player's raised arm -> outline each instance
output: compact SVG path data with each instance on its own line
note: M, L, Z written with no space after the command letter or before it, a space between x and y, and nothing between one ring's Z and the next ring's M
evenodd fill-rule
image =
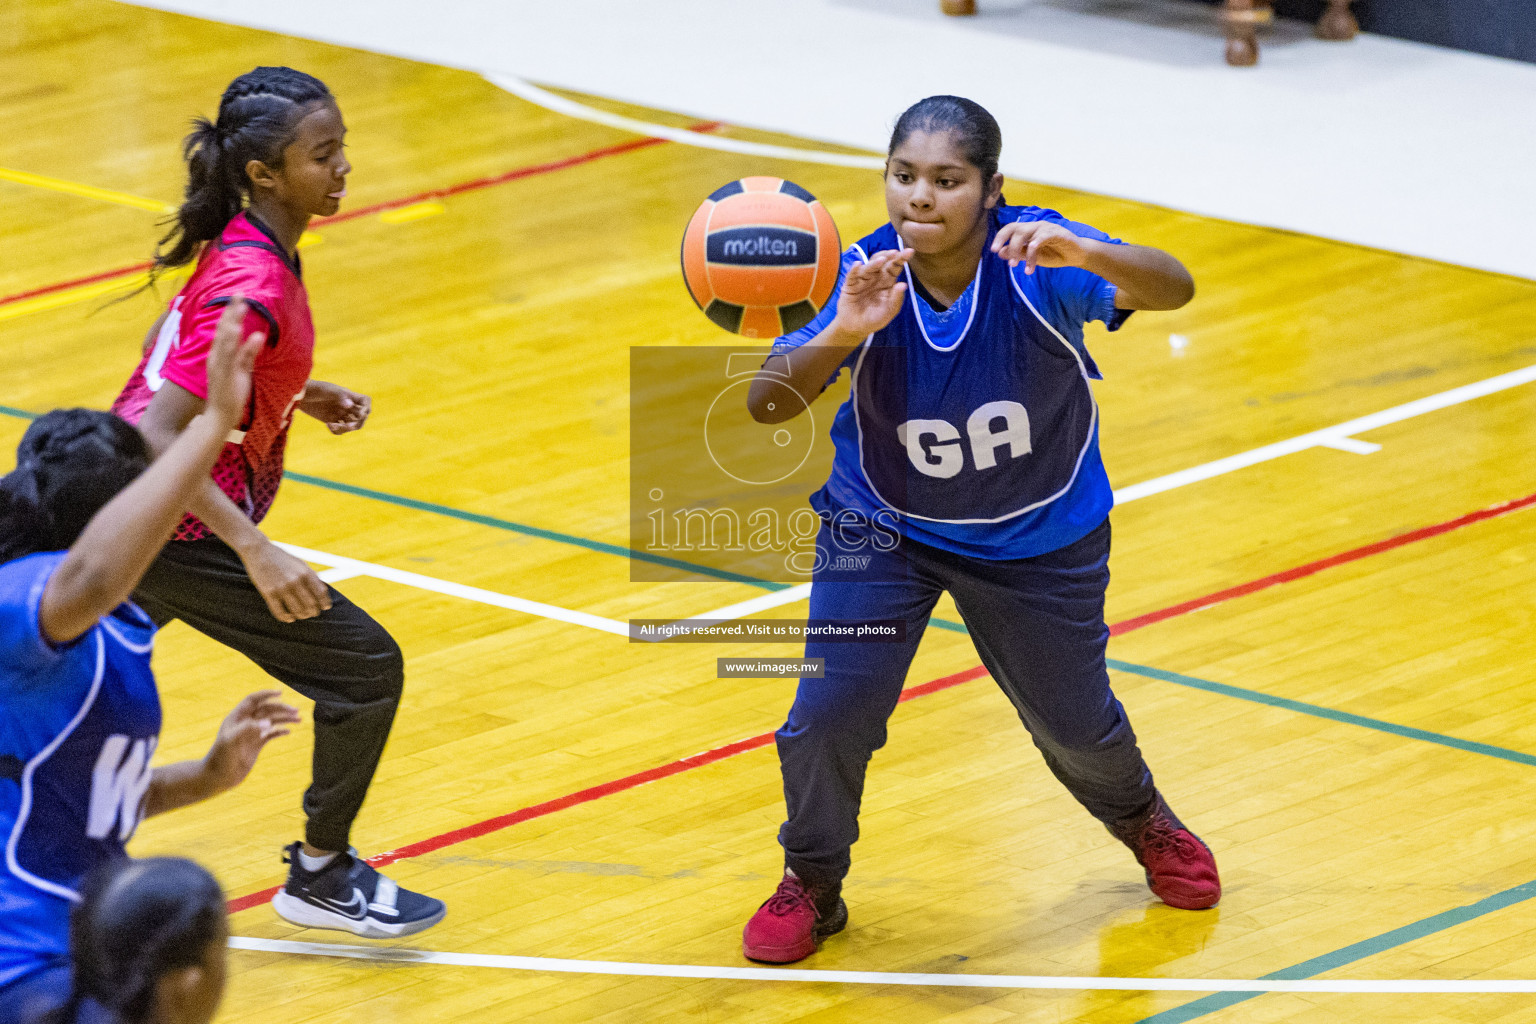
M869 261L853 264L845 273L832 322L814 338L789 353L771 355L749 388L748 409L755 420L764 423L777 423L791 419L818 397L831 374L868 336L886 327L898 313L907 288L901 274L912 253L910 249L877 252ZM784 387L796 392L801 401L782 400Z
M72 641L94 626L101 617L126 600L167 540L186 507L189 495L201 486L222 448L226 436L239 419L250 390L251 369L264 336L258 333L242 343L239 335L246 305L238 296L231 301L219 321L209 359L209 397L204 414L194 419L160 458L93 517L50 578L41 599L38 621L45 637L58 645Z
M1131 310L1170 310L1180 308L1193 298L1195 287L1193 278L1181 262L1167 252L1152 247L1110 243L1078 235L1059 224L1041 220L1004 224L996 233L990 250L1014 266L1023 261L1026 274L1032 274L1036 267L1077 267L1091 272L1116 285L1116 308Z

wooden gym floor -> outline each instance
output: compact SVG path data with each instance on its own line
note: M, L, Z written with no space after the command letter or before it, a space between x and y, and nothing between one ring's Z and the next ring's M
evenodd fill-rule
M1186 310L1138 316L1114 338L1094 328L1106 463L1117 487L1163 480L1115 513L1113 678L1165 793L1220 858L1227 894L1216 911L1180 913L1151 899L1131 858L1053 782L944 602L920 650L909 684L943 680L901 706L872 769L848 898L853 924L801 968L854 972L835 982L740 974L739 927L776 882L781 794L770 734L790 705L791 683L714 678L719 654L798 654L784 647L642 646L604 630L629 617L688 617L764 594L743 583L631 584L627 559L627 377L630 346L726 344L682 289L675 250L685 219L704 193L745 173L789 176L824 199L849 241L884 219L876 173L653 142L537 108L468 73L93 0L19 0L0 6L0 439L9 453L31 414L64 405L106 406L127 374L162 293L99 308L133 281L183 180L178 140L233 76L259 63L290 63L322 77L342 100L356 168L342 218L320 226L304 257L320 336L316 374L374 395L370 427L339 440L301 417L269 534L313 552L400 640L409 662L406 701L354 840L365 853L401 851L393 875L450 903L445 923L398 946L483 960L401 953L357 960L317 954L347 937L289 928L261 895L282 879L279 847L299 834L309 734L278 742L237 793L145 824L134 852L190 854L215 869L238 908L225 1022L615 1021L814 1022L1453 1021L1486 1024L1536 1020L1531 995L1493 990L1536 971L1536 716L1530 692L1536 513L1469 514L1536 493L1528 367L1536 363L1536 283L1018 181L1008 193L1183 257L1201 290ZM200 755L227 706L266 679L239 656L175 624L158 641L166 760ZM1326 990L1217 994L1188 982L1153 992L1093 978L1261 980L1276 973ZM659 125L692 126L691 118L586 99ZM1415 993L1411 983L1462 981L1472 991ZM812 147L725 126L714 135ZM1179 472L1252 451L1251 464ZM1339 992L1341 978L1378 982L1373 991ZM956 975L949 985L876 973ZM963 975L1008 975L976 988Z

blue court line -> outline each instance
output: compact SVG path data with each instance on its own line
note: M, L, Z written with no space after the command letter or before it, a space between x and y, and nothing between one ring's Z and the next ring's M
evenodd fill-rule
M787 589L793 585L748 576L599 541L528 525L496 517L465 511L452 507L286 470L283 477L299 482L357 496L548 540L583 547L589 550L636 559L756 587L775 592ZM939 628L968 635L968 629L961 623L934 617L929 623Z
M1263 976L1258 980L1304 980L1439 932L1536 897L1536 881L1530 881L1464 906L1451 909ZM1233 1005L1256 998L1266 993L1234 993L1213 994L1139 1020L1135 1024L1183 1024Z
M1536 767L1536 755L1528 754L1260 692L1114 659L1105 659L1110 668L1247 701L1528 765ZM642 559L773 590L785 589L787 585L729 573L612 544L608 544L392 494L297 473L287 473L294 480L351 494L555 541L579 545L597 551ZM929 623L937 628L969 635L965 624L935 617Z

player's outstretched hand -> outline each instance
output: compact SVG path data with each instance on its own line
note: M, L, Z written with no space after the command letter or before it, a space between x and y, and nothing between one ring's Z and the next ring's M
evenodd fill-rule
M367 396L329 382L310 380L306 386L304 396L297 405L300 410L325 424L333 434L338 435L360 429L365 423L371 411L371 399Z
M252 582L265 601L273 616L283 622L288 623L317 616L332 606L329 589L308 564L263 538L263 543L253 551L241 553L242 561Z
M207 363L208 394L205 408L207 413L228 430L238 425L245 412L250 392L254 362L265 340L265 333L257 331L242 341L241 336L248 306L240 294L235 294L227 304L216 326Z
M912 249L878 251L869 261L851 266L844 278L833 326L850 335L863 337L882 329L890 323L899 311L907 288L902 272L914 253Z
M204 760L204 768L209 784L217 791L227 790L241 783L253 768L263 747L272 740L290 734L289 726L300 722L300 715L295 708L279 700L281 693L276 690L263 690L251 694L243 699L223 721L213 744Z
M994 253L1009 261L1010 267L1016 267L1021 261L1025 263L1025 274L1032 274L1037 266L1051 267L1081 266L1088 255L1087 241L1062 226L1044 221L1007 224L1001 227L994 238L991 248Z

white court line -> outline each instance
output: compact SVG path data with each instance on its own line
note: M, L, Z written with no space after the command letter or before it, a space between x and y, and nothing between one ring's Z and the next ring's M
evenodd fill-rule
M1380 445L1351 436L1536 381L1536 364L1412 401L1328 427L1119 489L1114 492L1116 506L1233 472L1237 470L1316 447L1327 447L1360 454L1368 454L1380 450ZM809 596L810 584L768 594L696 616L700 619L727 619L743 616L793 603Z
M493 84L536 105L573 118L601 124L649 137L659 138L696 147L764 157L860 168L883 169L886 161L882 156L844 154L750 142L653 124L587 106L547 91L519 78L498 73L484 73L484 77Z
M332 567L328 572L344 571L351 576L367 576L537 616L592 628L628 637L630 631L627 623L560 607L442 580L373 563L343 557L286 543L278 543L280 548L304 560Z
M1320 442L1320 446L1327 447L1356 454L1372 454L1381 450L1383 446L1379 444L1348 437L1341 437Z
M807 599L811 591L811 583L803 583L786 589L765 594L689 618L701 620L731 620Z
M1208 479L1313 447L1338 447L1363 453L1368 442L1357 442L1352 435L1402 421L1498 392L1536 381L1536 364L1426 397L1312 432L1126 487L1114 492L1117 505Z
M1316 447L1328 447L1364 455L1379 450L1380 446L1352 436L1536 381L1536 364L1395 406L1381 411L1116 490L1114 494L1116 506ZM320 575L329 582L360 576L372 577L629 637L628 623L370 563L286 544L278 545L306 560L331 567ZM735 619L800 601L810 594L809 582L740 602L690 618L709 619Z
M1023 989L1199 992L1380 993L1536 993L1536 980L1482 980L1478 981L1305 979L1301 980L1191 979L1078 976L978 975L654 964L502 955L452 953L392 947L370 947L231 936L228 944L233 949L367 960L389 963L420 963L562 973L759 981Z
M716 622L733 620L809 598L812 585L808 582L756 597L668 624L668 630L665 637L644 637L649 642L660 643L696 631ZM697 622L698 626L676 628L680 622Z
M586 626L626 637L630 636L630 626L624 622L483 589L441 580L432 577L277 541L277 547L309 562L330 567L316 574L322 581L333 583L359 577L371 577L569 623ZM727 606L696 618L731 620L808 597L812 586L807 583Z

